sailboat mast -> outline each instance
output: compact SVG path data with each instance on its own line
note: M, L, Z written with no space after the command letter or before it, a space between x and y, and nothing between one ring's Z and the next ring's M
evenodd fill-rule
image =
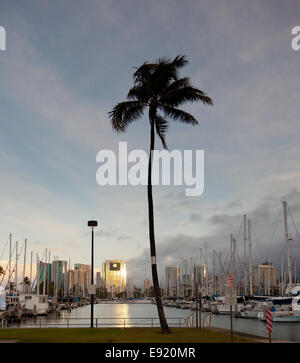
M17 293L18 285L18 275L17 277L18 271L17 272L18 262L18 243L16 240L16 260L15 275L15 285L16 291Z
M58 264L56 264L55 275L55 283L56 281L55 290L55 295L57 299L58 291L58 285L57 287L58 283L57 285L58 279L57 281L58 275ZM58 261L58 256L56 256L56 261Z
M291 262L290 249L289 242L291 239L289 236L288 232L287 213L287 202L285 201L283 201L284 217L285 233L286 239L287 255L288 273L288 292L291 292L292 288L292 277Z
M47 249L46 247L45 254L45 259L43 271L43 295L45 295L46 289L46 279L47 271L46 273L47 269L46 268L47 264L47 260L48 254Z
M233 236L231 233L230 238L230 267L229 272L232 273L233 273Z
M213 290L215 295L216 293L216 278L215 263L215 254L216 252L213 248Z
M222 252L219 252L217 255L218 260L219 264L219 294L222 295L223 291L222 287L225 285L223 285L224 279L224 272L222 264Z
M234 282L234 289L236 289L236 262L235 257L236 259L236 241L234 237L233 239L233 266Z
M205 294L208 295L208 265L207 267L208 263L208 257L207 244L205 241L205 266L206 264L205 269Z
M281 296L285 295L284 294L284 283L283 268L283 255L281 251Z
M269 264L268 269L268 294L270 297L271 293L271 264L270 255L268 258L268 266Z
M31 255L30 270L30 291L31 293L32 279L32 265L33 255L33 251L31 251Z
M296 265L296 257L294 257L294 284L297 284L297 280Z
M204 273L205 269L203 259L203 252L201 246L200 249L200 260L199 265L201 266L200 269L201 269L200 272L200 279L201 293L204 293L205 295L204 289L205 291L205 280L204 280L205 278Z
M230 267L230 271L234 276L234 285L235 283L235 239L234 239L232 234L230 235L231 241L231 256Z
M9 272L8 279L9 293L10 291L10 287L11 271L11 263L12 247L12 234L9 234Z
M25 293L25 283L24 285L25 274L26 258L26 253L27 243L27 239L25 239L24 244L24 256L23 271L23 282L22 280L23 286L23 293Z
M249 253L249 293L251 297L253 294L252 276L252 248L251 231L251 222L252 221L248 220L248 235Z
M36 275L37 283L37 295L39 295L39 279L40 281L39 276L39 258L37 253L36 255L36 261L37 271Z
M247 293L247 277L246 260L246 252L247 234L247 225L246 214L242 217L244 217L244 259L243 263L244 271L244 295L248 294Z

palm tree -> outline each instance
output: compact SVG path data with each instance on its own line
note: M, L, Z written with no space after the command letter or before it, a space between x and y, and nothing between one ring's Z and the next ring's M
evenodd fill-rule
M150 149L148 167L148 184L147 188L148 206L149 231L152 273L154 291L162 333L169 333L170 331L165 316L161 298L157 271L153 205L152 188L152 154L155 144L155 130L161 141L163 148L167 149L166 139L165 138L168 127L169 120L179 121L186 124L197 125L197 120L190 114L176 107L186 102L202 101L205 105L212 105L213 101L202 91L192 86L188 77L180 78L177 71L188 63L186 56L177 56L172 60L165 58L161 58L155 63L144 62L133 74L134 86L129 90L126 101L117 104L109 114L113 129L119 132L124 132L129 124L142 116L146 108L148 108L149 121L150 125Z

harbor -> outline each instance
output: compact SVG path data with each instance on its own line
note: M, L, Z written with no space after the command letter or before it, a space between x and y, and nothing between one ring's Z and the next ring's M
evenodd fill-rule
M137 303L115 302L113 303L95 304L95 325L98 318L98 328L117 327L124 328L124 318L126 319L125 328L136 327L154 327L158 327L159 324L156 307L152 304ZM55 314L51 313L46 316L41 316L36 319L32 319L28 317L24 317L21 323L14 322L13 324L9 324L9 328L64 328L71 327L83 328L89 326L90 316L90 307L86 305L80 308L74 309L72 311L62 310L59 318ZM233 317L233 331L266 338L266 330L264 321L257 319L242 319L237 316ZM300 342L300 324L282 322L278 323L273 323L273 339L294 342ZM191 314L191 310L169 307L165 307L165 312L169 323L171 327L184 327L188 318ZM230 330L230 318L228 314L212 314L210 327L220 328ZM202 313L207 315L207 312Z
M300 286L297 282L296 259L292 262L290 244L293 239L288 227L288 217L293 221L293 215L286 201L282 201L285 238L286 262L284 269L282 254L279 275L269 258L266 263L255 266L253 262L253 245L252 241L253 225L245 214L242 218L241 227L237 236L230 235L230 248L224 258L214 250L210 253L207 244L200 248L200 258L181 259L181 265L167 265L165 269L165 279L162 291L162 301L169 327L192 328L211 327L215 328L230 329L236 332L264 337L266 333L266 312L269 308L274 326L273 335L274 339L300 342ZM36 254L36 270L33 269L33 252L31 252L30 268L26 267L28 240L26 239L18 252L18 241L14 242L11 233L1 253L8 252L9 258L2 272L0 291L0 328L48 328L53 327L82 328L92 326L97 328L112 327L124 328L139 327L156 327L160 325L153 288L149 279L144 280L144 289L138 288L127 275L126 264L121 260L105 260L102 265L102 273L98 272L95 285L93 285L93 273L90 265L76 263L73 270L70 262L60 260L55 255L51 263L50 250L46 249L42 257ZM22 278L18 271L23 251ZM237 263L239 256L238 251L243 252L243 258ZM298 239L298 230L294 223L295 234Z

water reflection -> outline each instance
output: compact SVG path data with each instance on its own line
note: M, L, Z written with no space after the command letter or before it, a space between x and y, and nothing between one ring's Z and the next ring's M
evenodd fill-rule
M149 326L154 327L159 326L159 322L156 305L151 304L96 304L94 307L94 327L120 327L143 326ZM90 306L80 307L69 312L62 310L59 318L57 318L55 314L50 314L46 317L40 317L36 320L29 318L22 320L22 327L44 327L49 326L66 327L86 327L90 326ZM186 310L165 308L166 316L170 326L183 326L185 319L191 312Z

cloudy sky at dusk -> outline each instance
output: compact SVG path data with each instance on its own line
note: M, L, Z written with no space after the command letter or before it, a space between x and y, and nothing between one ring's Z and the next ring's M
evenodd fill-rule
M129 276L136 280L151 277L148 232L146 186L100 186L96 184L97 152L103 149L117 150L119 141L127 141L129 150L142 149L148 152L150 133L147 117L131 124L125 134L116 134L111 127L107 114L115 104L123 100L132 84L133 67L141 65L145 60L154 61L163 56L171 58L184 53L190 62L180 73L190 77L194 85L207 93L214 101L214 107L188 103L184 108L200 120L197 127L171 123L167 138L169 149L203 149L205 153L205 191L201 197L185 197L184 186L166 186L154 187L156 234L160 272L165 264L181 263L181 258L200 260L200 250L206 242L210 251L216 249L226 255L230 242L230 232L237 236L244 213L252 220L255 232L254 245L255 264L262 262L270 256L278 266L278 257L284 248L282 200L287 200L293 215L296 227L300 229L300 133L299 110L300 88L300 51L293 51L291 29L300 23L300 1L267 1L165 0L161 1L79 0L47 1L29 0L25 2L2 0L0 6L0 25L6 28L7 50L0 52L0 124L0 181L0 254L10 233L21 243L28 237L28 249L41 256L47 247L52 255L76 263L90 263L90 237L86 222L91 218L99 221L96 238L95 264L98 269L105 259L123 259L128 263ZM293 238L291 255L300 257L300 239L291 220L289 226ZM241 235L238 244L242 246Z

